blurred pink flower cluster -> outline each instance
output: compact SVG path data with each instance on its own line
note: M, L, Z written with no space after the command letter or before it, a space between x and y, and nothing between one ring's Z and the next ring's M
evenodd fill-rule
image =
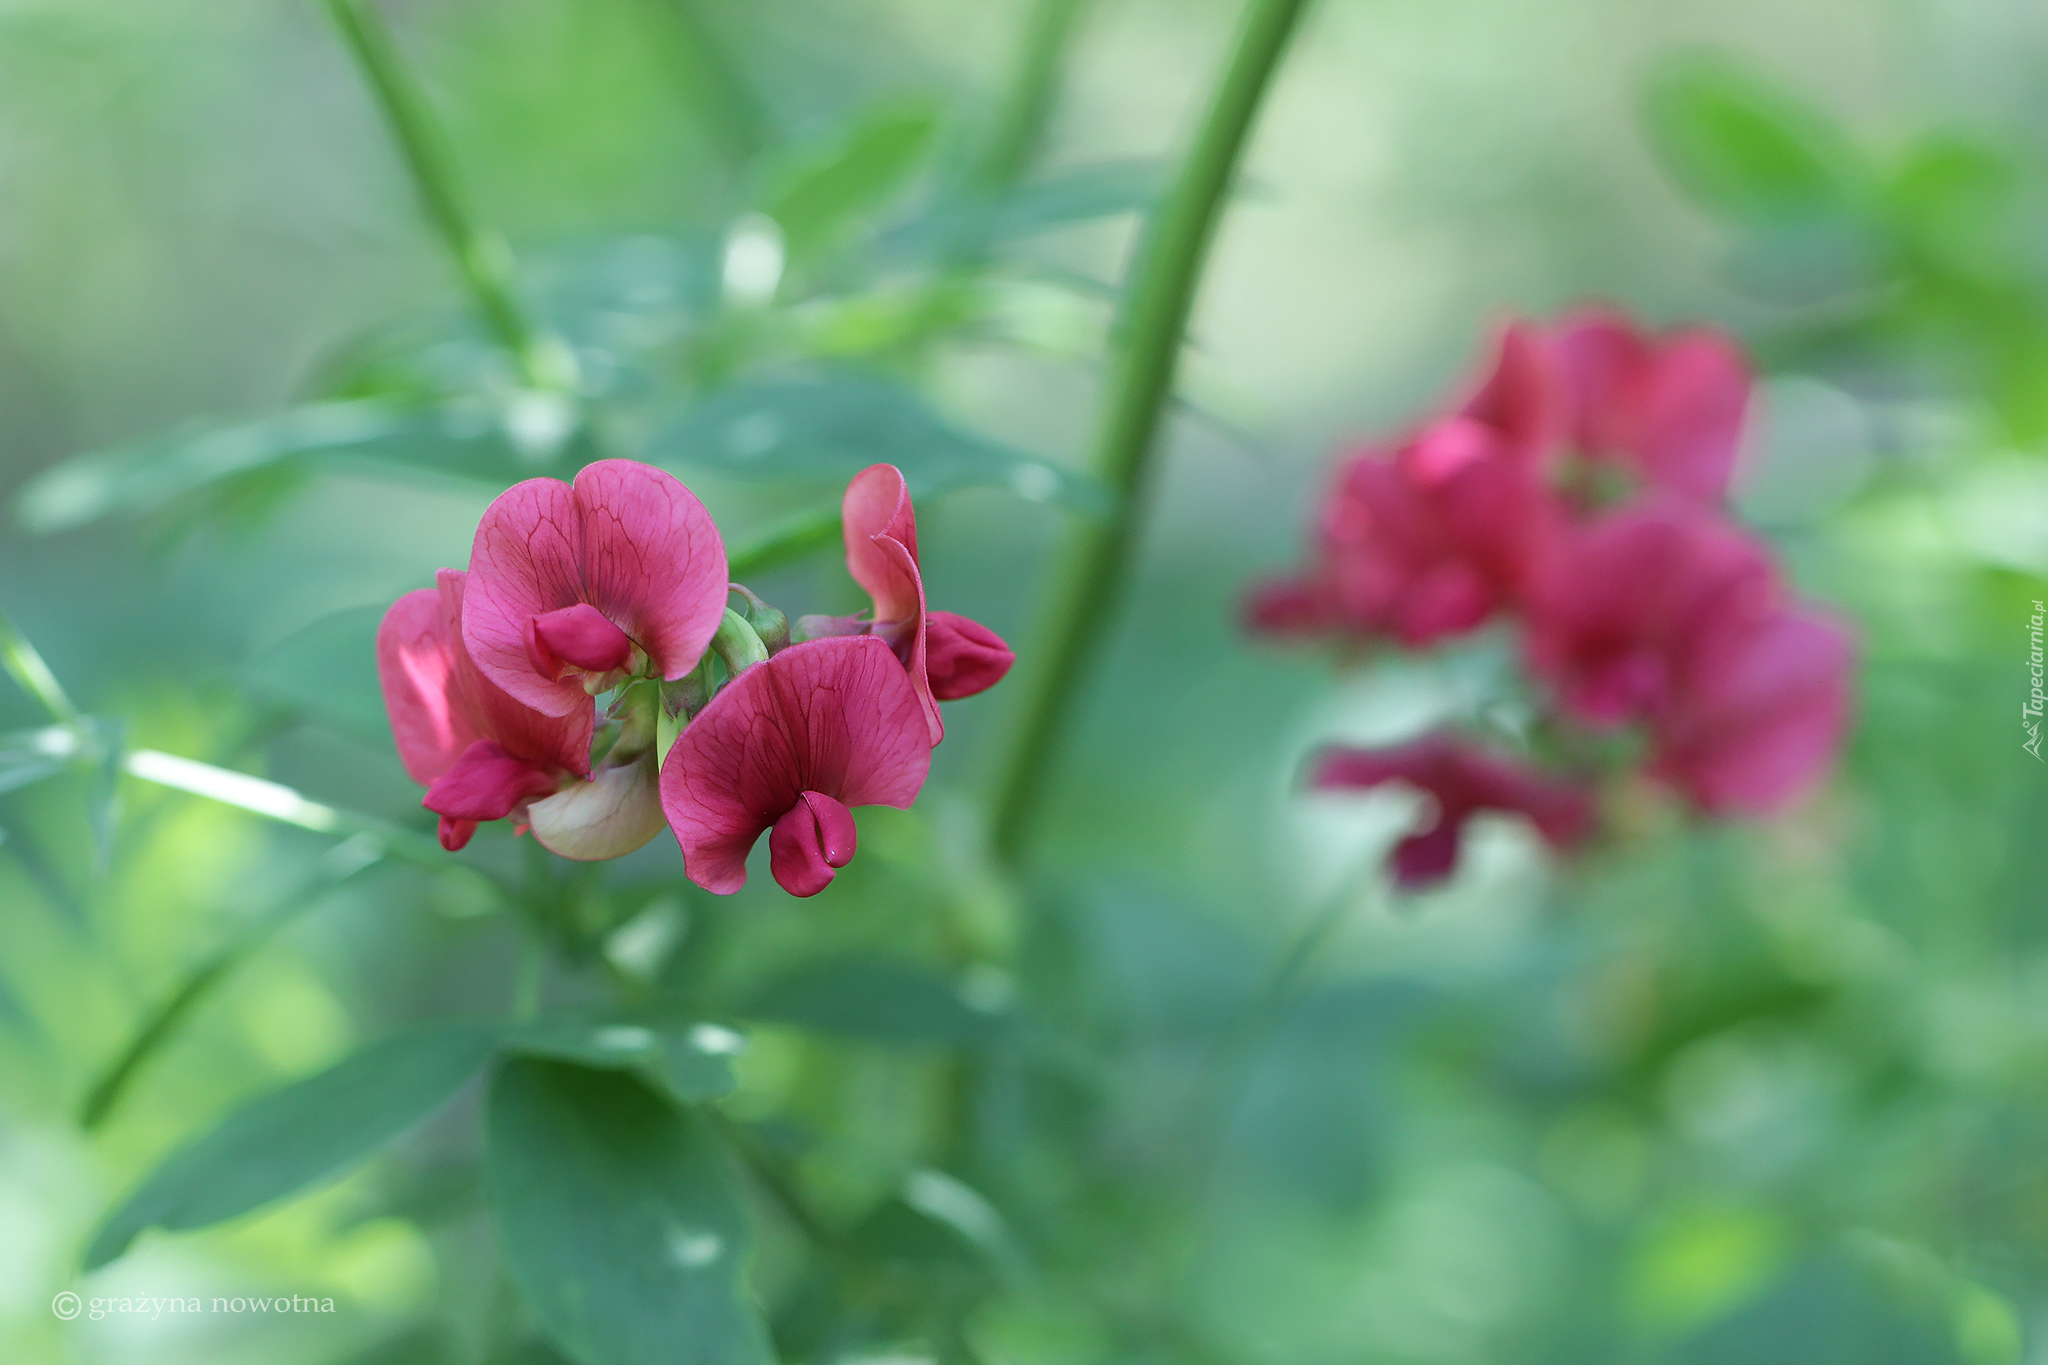
M378 636L379 673L398 751L451 851L464 847L480 823L509 818L557 855L589 861L633 852L667 825L680 843L688 877L715 893L740 889L750 849L768 831L773 877L793 895L816 895L855 854L854 805L910 806L920 791L943 726L937 703L982 692L1005 676L1013 656L998 636L969 619L926 609L911 501L900 471L876 464L853 479L842 506L849 571L874 601L871 615L804 618L792 634L785 616L728 580L724 542L705 507L671 474L630 460L604 460L582 469L572 485L541 477L510 488L483 514L467 571L441 570L436 588L407 593L386 614Z
M1255 587L1247 602L1249 625L1263 634L1423 648L1504 620L1518 633L1520 661L1540 691L1547 727L1565 735L1623 731L1639 737L1640 767L1706 815L1763 814L1795 800L1824 774L1841 742L1849 712L1853 645L1843 625L1793 598L1768 547L1733 520L1724 506L1752 393L1745 357L1729 337L1701 327L1654 335L1614 312L1588 309L1547 325L1516 321L1502 330L1491 369L1466 397L1397 440L1346 453L1316 522L1309 563L1300 573ZM1459 829L1483 808L1522 814L1556 847L1571 847L1592 831L1594 767L1560 762L1557 776L1445 732L1396 749L1325 753L1311 775L1317 787L1365 787L1398 780L1434 797L1432 822L1395 850L1394 873L1407 886L1434 882L1455 868Z

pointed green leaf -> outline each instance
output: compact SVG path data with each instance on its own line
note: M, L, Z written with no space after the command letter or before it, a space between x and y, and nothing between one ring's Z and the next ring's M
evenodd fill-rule
M322 617L256 655L243 675L256 694L330 724L342 732L378 745L390 745L391 737L376 668L376 632L387 607L373 604L345 609Z
M886 201L920 165L938 125L937 111L928 104L896 102L868 112L845 129L788 156L770 174L762 210L782 228L789 259L799 262L817 253L855 219Z
M579 1365L765 1365L773 1359L765 1329L741 1282L749 1231L727 1158L702 1116L664 1101L631 1073L531 1058L513 1058L499 1067L488 1102L486 1167L501 1247L514 1281L545 1329Z
M390 1038L367 1047L325 1072L255 1099L229 1115L217 1128L173 1154L102 1224L86 1255L84 1269L92 1270L120 1256L143 1229L190 1230L236 1217L332 1176L388 1142L447 1099L480 1068L499 1040L496 1028L471 1025L444 1025Z
M885 959L848 957L812 965L775 980L756 992L739 1011L743 1016L767 1022L790 1024L848 1037L895 1044L970 1045L987 1041L1004 1027L1002 1017L971 1006L945 978L918 964Z
M635 1071L677 1100L688 1102L716 1099L730 1093L737 1085L730 1060L744 1048L744 1038L728 1028L695 1020L665 1020L623 1016L605 1018L562 1016L538 1020L515 1031L506 1040L507 1049L528 1055L570 1061L601 1069Z
M933 413L915 394L882 377L852 368L822 366L727 387L678 415L657 431L648 446L649 459L678 468L693 467L738 477L838 485L872 463L887 461L901 467L916 497L972 486L1005 487L1027 498L1098 512L1105 502L1100 488L1088 477L991 440L960 431Z

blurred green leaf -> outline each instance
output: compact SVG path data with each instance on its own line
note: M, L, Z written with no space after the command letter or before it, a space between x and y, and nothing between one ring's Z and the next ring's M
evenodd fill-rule
M512 1276L544 1327L581 1365L764 1365L773 1359L765 1330L741 1283L749 1233L730 1167L707 1123L693 1111L666 1103L631 1074L527 1057L504 1062L492 1084L487 1113L487 1170L500 1241Z
M739 477L839 485L876 461L897 464L917 497L974 485L1005 487L1031 500L1057 503L1092 512L1104 506L1104 494L1091 479L1010 447L956 429L933 413L914 393L880 376L849 367L819 367L744 382L715 392L661 426L647 444L648 458L674 468L693 467Z
M0 794L24 787L62 770L66 767L77 743L73 728L64 724L0 734Z
M938 112L930 102L891 102L863 114L847 127L783 157L768 173L761 208L782 230L789 260L800 263L814 256L861 215L881 205L902 186L923 161L938 126Z
M635 1071L680 1102L696 1102L722 1098L736 1087L730 1059L744 1049L743 1037L719 1025L693 1020L661 1020L628 1015L605 1017L564 1016L542 1019L522 1027L507 1037L506 1048L517 1053L574 1062L599 1069Z
M94 1237L83 1264L88 1272L120 1256L143 1229L188 1230L223 1221L260 1207L332 1175L390 1141L444 1101L480 1068L499 1040L496 1029L471 1025L441 1025L385 1039L315 1076L260 1097L237 1109L208 1134L175 1152L107 1219Z
M376 668L376 633L387 607L373 604L344 609L321 618L257 654L242 675L247 686L262 698L330 723L347 734L380 745L390 744L390 731Z
M738 1011L744 1016L768 1022L790 1024L854 1038L896 1044L972 1045L987 1041L1003 1029L1003 1017L972 1007L951 983L933 971L913 963L877 958L842 958L811 965L773 981L754 993Z
M992 200L944 200L916 218L883 234L884 247L905 255L939 254L961 243L1010 241L1058 228L1148 210L1166 186L1171 167L1166 162L1146 159L1102 162L1073 167L1014 188Z
M1818 109L1729 59L1711 54L1693 54L1668 62L1651 79L1646 107L1653 141L1673 174L1705 207L1751 225L1846 215L1856 210L1869 175L1851 139Z
M20 491L15 510L27 529L51 533L112 516L150 513L184 496L308 461L501 485L547 468L576 429L576 415L565 399L533 393L499 410L479 404L420 409L373 399L312 404L244 425L186 431L134 445L74 457L39 474Z

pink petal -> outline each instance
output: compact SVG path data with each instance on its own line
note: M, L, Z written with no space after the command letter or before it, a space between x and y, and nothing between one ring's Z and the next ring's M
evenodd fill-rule
M926 666L931 696L939 700L955 700L978 694L1000 682L1014 665L1015 655L997 634L974 620L950 612L934 611L927 613L927 649Z
M436 590L421 590L403 596L388 612L378 634L378 667L396 743L409 775L423 786L433 785L479 739L493 739L511 753L538 766L586 774L594 717L588 704L578 716L547 717L525 708L481 675L463 645L461 624L464 611L466 576L455 570L442 570Z
M504 818L525 802L552 794L558 785L556 775L508 752L491 740L477 740L429 789L422 803L427 808L453 820L482 822Z
M377 660L382 690L397 749L409 776L424 787L444 774L471 744L484 737L468 707L459 705L452 682L460 640L448 630L440 592L426 588L403 595L385 614L377 635Z
M588 695L575 676L552 679L537 671L527 649L529 623L538 617L586 603L644 650L656 675L678 680L695 666L722 619L727 593L726 562L720 534L702 505L674 476L635 461L606 459L580 471L573 488L551 479L530 479L504 492L483 514L472 550L473 608L465 617L465 639L484 674L524 704L552 715L568 715L588 704Z
M746 856L759 837L811 791L845 805L884 804L906 809L914 800L929 770L931 744L920 698L893 652L881 640L867 636L829 638L796 644L748 670L717 695L680 735L661 771L662 804L685 857L686 873L696 884L723 895L744 885Z
M1598 455L1617 452L1633 438L1634 390L1650 359L1649 343L1627 318L1606 309L1590 309L1569 316L1554 328L1553 349L1565 398L1565 430L1567 439L1582 453Z
M1505 325L1498 334L1494 364L1483 382L1457 413L1492 428L1505 442L1509 457L1526 468L1534 468L1548 458L1559 434L1561 398L1555 365L1540 330L1528 323L1517 321Z
M601 675L627 668L634 648L629 637L594 607L580 603L530 618L527 629L527 653L535 672L553 681L562 677L566 666Z
M1667 342L1651 368L1643 392L1638 455L1652 484L1716 503L1726 495L1742 437L1752 382L1742 352L1730 339L1714 331L1699 329L1680 334Z
M1806 612L1786 608L1750 625L1745 631L1721 633L1711 652L1697 661L1679 698L1655 727L1656 751L1651 770L1686 793L1703 811L1763 814L1786 805L1820 780L1839 749L1848 722L1854 647L1848 632L1835 622Z
M903 475L895 466L878 463L857 474L849 483L841 505L849 573L874 601L876 621L910 621L922 611L923 597L917 566L918 551L914 512ZM875 543L879 536L895 542L900 553L882 548Z
M803 792L798 802L775 823L770 834L771 870L777 882L790 894L800 897L814 896L832 881L836 869L849 863L857 848L857 828L847 807L820 792Z

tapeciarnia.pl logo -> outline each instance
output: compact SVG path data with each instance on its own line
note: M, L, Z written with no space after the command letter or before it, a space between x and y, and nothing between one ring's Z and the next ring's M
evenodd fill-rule
M2041 762L2041 720L2048 697L2044 695L2044 654L2043 641L2044 619L2048 612L2042 600L2034 600L2030 623L2030 646L2029 667L2031 675L2031 689L2029 698L2023 706L2022 720L2027 738L2023 745L2025 750Z

